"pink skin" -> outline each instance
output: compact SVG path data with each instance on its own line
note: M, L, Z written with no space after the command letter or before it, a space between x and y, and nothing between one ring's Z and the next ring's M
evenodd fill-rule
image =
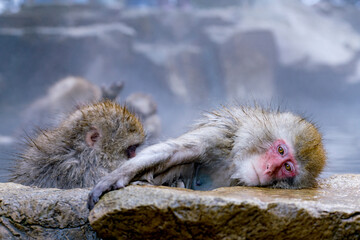
M292 153L292 149L288 146L284 140L280 139L274 142L264 155L262 155L260 159L260 163L259 179L261 184L265 185L275 179L279 180L296 176L298 173L297 169L298 165L296 160ZM279 147L283 148L283 153L279 153Z

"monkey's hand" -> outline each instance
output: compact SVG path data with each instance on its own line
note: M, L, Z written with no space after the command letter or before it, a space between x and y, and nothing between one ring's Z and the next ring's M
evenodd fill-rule
M108 175L101 179L100 181L89 194L88 203L89 210L93 208L95 204L104 193L127 186L137 175L146 176L145 180L151 182L152 177L165 172L175 166L194 163L195 161L199 161L201 155L216 146L219 141L218 138L223 139L223 132L221 128L215 128L211 126L209 127L196 129L174 140L169 140L163 143L153 145L145 149L140 153L129 161L126 162ZM159 182L154 185L160 185L165 182L173 182L174 178L179 172L184 172L177 167L172 173L166 174L158 178Z
M110 191L119 189L123 188L127 185L128 185L131 179L132 178L124 174L119 173L116 169L115 171L114 171L108 175L102 178L90 192L88 198L88 200L87 205L90 211L99 200L101 196Z

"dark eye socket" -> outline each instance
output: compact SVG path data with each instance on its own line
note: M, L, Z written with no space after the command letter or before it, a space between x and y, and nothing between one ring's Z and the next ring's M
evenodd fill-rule
M126 151L127 155L128 158L132 158L135 157L136 153L136 148L137 150L138 145L132 145L128 147Z
M280 155L284 155L285 151L283 147L282 146L278 146L278 149L277 150Z

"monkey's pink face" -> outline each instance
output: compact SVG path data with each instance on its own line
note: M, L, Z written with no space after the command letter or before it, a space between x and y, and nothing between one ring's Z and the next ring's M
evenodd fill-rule
M259 179L261 185L265 185L270 184L275 180L280 180L288 178L292 178L296 176L298 172L298 165L296 160L290 147L285 141L280 139L281 140L276 140L266 152L265 154L261 155L260 160L260 165L256 172L257 172Z

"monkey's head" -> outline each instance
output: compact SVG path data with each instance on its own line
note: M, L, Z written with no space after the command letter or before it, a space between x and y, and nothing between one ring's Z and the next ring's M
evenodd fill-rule
M249 117L243 123L236 135L233 152L232 151L236 172L231 176L232 185L265 186L279 188L300 188L313 187L316 183L316 178L324 168L326 159L326 154L323 147L321 135L313 124L298 116L288 113L269 113L257 108L257 110L246 113Z
M145 138L143 127L139 120L124 107L110 101L107 101L83 107L71 114L61 127L67 130L66 140L68 144L76 153L79 159L83 159L89 161L97 161L99 165L104 167L112 171L122 162L135 156L135 152L137 147L142 144Z

